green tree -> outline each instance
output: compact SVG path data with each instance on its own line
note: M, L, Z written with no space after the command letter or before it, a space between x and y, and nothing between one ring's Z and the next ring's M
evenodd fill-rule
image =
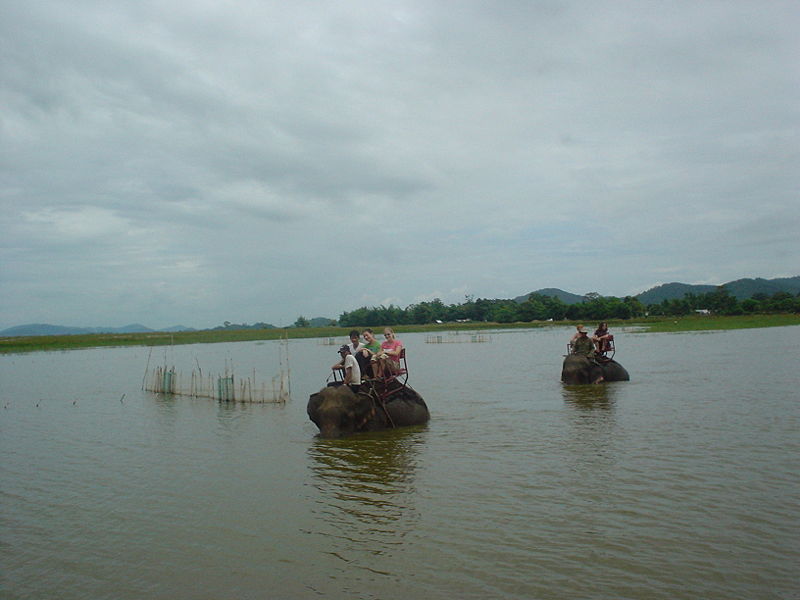
M698 306L694 307L707 309L716 314L725 315L739 314L742 312L740 307L736 298L729 293L724 287L718 286L716 290L702 295L698 299Z
M502 307L496 311L494 321L498 323L511 323L517 320L516 316L516 312L510 307Z
M424 324L431 323L434 319L432 310L428 303L421 303L409 306L406 310L407 315L412 323L417 324Z
M518 320L517 309L516 303L512 301L500 302L493 306L490 312L489 320L499 323L510 323Z
M626 296L623 301L629 308L630 312L630 316L635 318L643 316L645 312L645 308L643 304L635 297L630 296Z
M478 298L476 301L470 303L467 308L467 318L476 321L484 321L488 320L492 302L491 300Z
M465 305L461 304L451 304L446 307L446 310L442 320L451 322L456 321L467 319Z
M309 327L309 322L305 317L301 316L300 315L294 323L294 327L299 328L304 328Z
M528 299L520 304L517 310L519 320L524 321L544 320L548 318L545 304L541 301L541 296L535 295L531 295Z
M443 303L440 298L435 298L426 304L430 307L431 315L433 321L439 320L444 321L447 315L447 307Z
M751 314L756 313L759 309L759 302L752 298L741 301L741 307L744 313Z
M785 313L792 312L797 312L800 308L800 303L798 303L798 298L786 292L776 292L775 294L763 303L766 310L773 312L781 312Z

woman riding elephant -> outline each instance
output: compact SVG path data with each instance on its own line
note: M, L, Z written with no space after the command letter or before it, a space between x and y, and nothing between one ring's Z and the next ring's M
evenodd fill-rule
M600 322L591 339L595 344L597 349L597 353L604 355L611 350L614 337L608 330L608 326L606 322Z

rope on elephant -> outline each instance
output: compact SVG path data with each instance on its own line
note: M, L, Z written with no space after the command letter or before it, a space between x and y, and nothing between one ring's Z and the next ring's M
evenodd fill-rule
M374 384L370 384L368 395L371 399L373 403L373 407L380 405L384 412L392 428L397 428L390 414L389 413L384 400L382 396L378 394L377 390Z

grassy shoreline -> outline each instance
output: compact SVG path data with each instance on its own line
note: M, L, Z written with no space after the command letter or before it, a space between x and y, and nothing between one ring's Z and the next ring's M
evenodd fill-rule
M345 339L351 327L324 327L320 328L306 328L243 330L211 330L169 333L154 332L123 334L99 334L19 337L0 337L0 354L8 354L104 347L181 345L205 343L217 343L265 340L275 340L285 337L292 339L333 337ZM678 332L757 328L800 325L800 314L771 314L767 315L716 316L696 315L677 317L653 317L627 321L608 320L612 329L622 327L640 327L643 332ZM524 329L571 326L577 323L572 321L559 322L489 323L482 322L395 326L397 332L471 331L493 329ZM594 327L594 322L587 322L588 327Z

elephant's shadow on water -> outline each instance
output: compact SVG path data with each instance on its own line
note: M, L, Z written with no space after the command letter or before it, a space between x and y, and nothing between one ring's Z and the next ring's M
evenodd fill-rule
M397 520L412 510L411 501L416 494L415 479L418 449L421 438L413 429L400 429L361 435L356 438L325 439L316 438L309 448L310 468L314 476L315 485L321 494L326 508L323 513L339 524L341 519L351 519L371 523Z
M615 401L616 391L613 385L562 385L562 395L566 404L580 411L605 410L612 410L615 405Z

